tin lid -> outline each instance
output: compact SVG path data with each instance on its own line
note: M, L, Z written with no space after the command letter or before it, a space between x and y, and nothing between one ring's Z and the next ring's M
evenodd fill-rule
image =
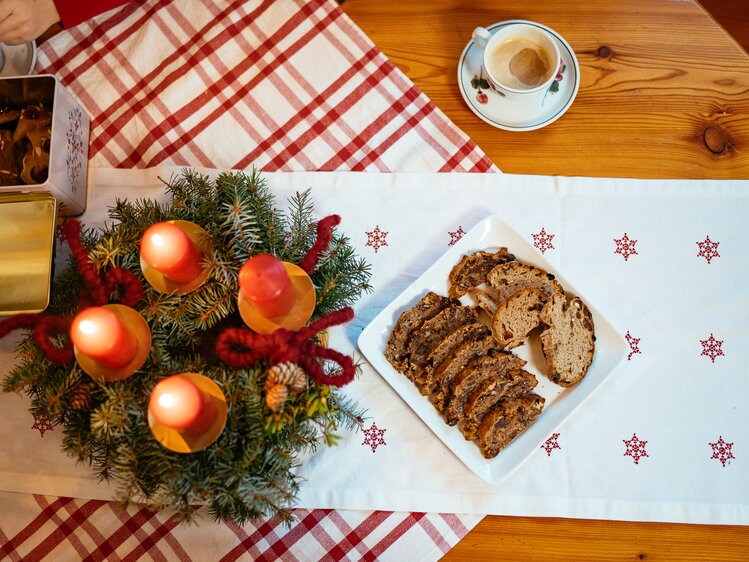
M0 316L41 312L47 307L49 300L55 237L56 213L56 202L53 195L47 192L15 193L0 194Z

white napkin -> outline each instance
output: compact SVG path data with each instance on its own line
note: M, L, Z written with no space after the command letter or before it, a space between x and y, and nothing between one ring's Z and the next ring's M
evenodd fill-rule
M749 474L741 468L749 436L743 366L747 364L747 321L749 305L744 288L749 262L742 229L749 210L749 182L564 178L502 175L440 174L266 173L280 205L295 191L312 188L318 215L337 213L343 217L341 228L372 266L374 293L362 297L351 325L333 331L330 347L353 353L359 333L373 317L446 251L453 232L466 231L489 215L499 215L531 243L542 230L553 237L545 255L617 329L631 338L631 353L602 389L555 431L559 448L539 449L508 479L495 486L483 482L446 448L375 371L365 366L363 375L345 391L369 411L364 430L376 423L385 443L370 448L365 432L345 434L338 447L321 450L302 465L300 507L551 516L735 524L749 523ZM0 459L0 486L6 490L108 498L106 486L97 486L58 451L51 432L41 439L27 428L33 422L22 414L18 396L0 395L1 410L16 409L0 428L0 450L18 452ZM159 197L164 191L156 176L169 177L174 169L96 170L92 174L86 224L100 224L116 197ZM18 442L50 445L31 463ZM626 258L615 250L626 234L636 252ZM720 256L697 256L708 235ZM636 435L648 456L626 451ZM12 362L11 342L3 342L5 366ZM18 473L37 474L41 465L51 477L30 479ZM701 353L713 334L712 358ZM377 227L383 233L376 251L372 237Z

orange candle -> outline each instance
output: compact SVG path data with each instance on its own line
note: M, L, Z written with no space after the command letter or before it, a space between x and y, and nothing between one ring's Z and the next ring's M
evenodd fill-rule
M188 378L180 375L174 375L157 383L151 394L149 402L149 411L160 424L184 433L201 434L208 430L216 417L216 410L210 399L206 397L199 387Z
M136 337L124 323L110 310L100 307L93 307L82 311L73 320L70 331L71 341L78 351L94 359L106 367L112 369L118 369L125 366L133 360L138 349L138 342Z
M153 225L146 230L141 241L141 256L148 265L159 272L168 280L178 284L188 283L196 278L202 271L202 255L198 247L185 233L179 226L168 222L162 222Z
M273 256L266 254L262 254L250 258L240 269L238 281L240 289L247 299L253 302L262 315L268 318L275 318L283 316L291 310L295 302L295 292L288 274L282 262Z

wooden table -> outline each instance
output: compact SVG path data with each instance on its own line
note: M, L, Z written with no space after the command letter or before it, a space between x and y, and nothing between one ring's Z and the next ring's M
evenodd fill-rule
M416 85L420 87L504 172L526 174L668 178L749 178L749 57L723 29L694 1L670 0L593 0L528 2L513 0L403 2L398 0L347 0L341 7ZM545 24L565 37L577 54L581 69L581 86L575 102L563 117L545 129L519 133L496 129L478 119L466 106L456 85L457 61L474 27L511 19L529 19Z
M749 178L749 56L696 2L689 0L595 0L527 2L516 0L474 2L449 0L406 2L399 0L346 0L341 7L402 71L489 155L501 170L508 173L653 178ZM574 104L562 118L542 130L519 133L498 130L481 121L466 106L456 85L457 61L475 26L511 19L528 19L540 22L562 34L575 50L581 67L581 86ZM696 560L749 560L749 527L639 523L561 519L488 516L449 553L444 560Z

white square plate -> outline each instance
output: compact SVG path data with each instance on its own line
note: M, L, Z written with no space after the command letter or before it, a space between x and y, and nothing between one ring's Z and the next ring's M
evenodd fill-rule
M495 485L510 475L533 452L540 448L558 426L603 385L626 354L627 342L588 300L576 291L574 285L519 234L498 217L489 217L468 232L409 287L383 310L364 330L358 340L359 349L370 363L446 446L471 470L486 482ZM394 369L384 356L388 337L401 313L414 306L429 290L447 296L449 272L462 256L480 250L494 250L503 245L521 261L541 268L555 275L567 293L578 296L586 302L593 316L597 341L593 362L585 378L573 388L564 388L550 382L544 374L544 360L537 337L513 351L528 362L525 368L536 376L539 383L534 391L546 399L543 411L535 423L519 436L494 459L485 459L474 442L466 441L457 427L448 426L441 415L411 381Z

